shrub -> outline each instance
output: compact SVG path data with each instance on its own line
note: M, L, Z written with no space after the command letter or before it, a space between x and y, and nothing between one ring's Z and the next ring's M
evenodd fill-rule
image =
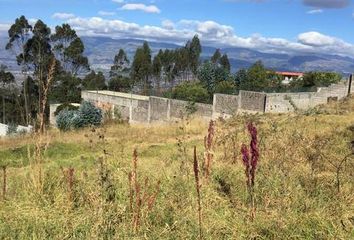
M69 103L66 103L59 105L54 113L54 116L57 116L61 111L65 109L70 111L74 110L78 110L80 108L77 106L75 106Z
M211 98L210 97L207 90L199 83L191 82L183 82L174 88L172 92L172 98L188 101L195 102L200 102L205 103L209 102Z
M60 111L56 119L56 123L59 130L60 129L62 131L67 131L71 129L72 128L76 118L80 118L79 115L79 111L72 110L68 110L64 109L65 110Z
M8 126L7 130L6 135L10 136L11 135L15 135L17 132L17 125L13 123L10 123Z
M231 81L222 81L217 84L215 89L215 93L228 94L234 94L235 92L235 86L233 82Z
M97 126L101 124L102 118L102 113L101 109L95 107L92 103L84 101L81 105L79 109L81 119L77 122L81 127L92 125Z
M77 129L93 125L96 126L100 125L102 120L102 111L98 108L95 107L92 103L88 102L83 102L79 108L79 110L69 110L65 109L59 112L59 113L56 120L57 126L60 130L65 131L67 131L73 129Z

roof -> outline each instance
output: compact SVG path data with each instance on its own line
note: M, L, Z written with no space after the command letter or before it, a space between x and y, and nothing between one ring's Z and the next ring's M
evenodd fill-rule
M276 72L277 74L285 76L297 76L299 77L304 75L304 73L300 72Z

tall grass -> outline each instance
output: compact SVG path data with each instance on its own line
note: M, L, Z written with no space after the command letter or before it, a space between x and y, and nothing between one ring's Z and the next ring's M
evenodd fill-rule
M330 105L313 114L301 113L286 115L238 116L226 121L215 122L213 143L209 149L213 153L207 184L201 185L206 158L190 150L195 147L206 152L204 136L210 124L197 119L192 121L181 129L181 123L151 126L108 125L98 129L85 129L81 131L62 133L52 130L43 135L40 164L42 172L41 191L36 191L38 180L35 164L36 139L26 138L22 139L0 140L0 165L6 167L6 201L0 201L0 239L229 239L351 239L354 235L354 158L351 143L354 139L354 100L334 106ZM257 215L249 222L250 194L246 184L253 184ZM243 164L241 151L242 143L248 168L245 185L245 168ZM181 172L181 158L185 161L183 169L194 170L194 176L187 171ZM245 128L250 121L257 127L256 139L253 128ZM177 145L178 138L182 139L180 149ZM260 160L254 165L257 153Z

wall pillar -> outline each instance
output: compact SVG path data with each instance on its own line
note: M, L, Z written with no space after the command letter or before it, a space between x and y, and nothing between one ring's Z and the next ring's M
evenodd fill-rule
M171 117L171 100L169 99L167 99L168 104L167 105L167 121L170 121Z

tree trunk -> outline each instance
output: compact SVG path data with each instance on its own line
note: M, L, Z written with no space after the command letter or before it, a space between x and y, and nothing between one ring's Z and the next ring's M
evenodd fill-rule
M29 124L29 120L30 122L29 118L30 118L29 114L28 99L28 78L27 74L25 74L24 87L24 92L25 108L25 117L26 115L25 119L27 127Z

